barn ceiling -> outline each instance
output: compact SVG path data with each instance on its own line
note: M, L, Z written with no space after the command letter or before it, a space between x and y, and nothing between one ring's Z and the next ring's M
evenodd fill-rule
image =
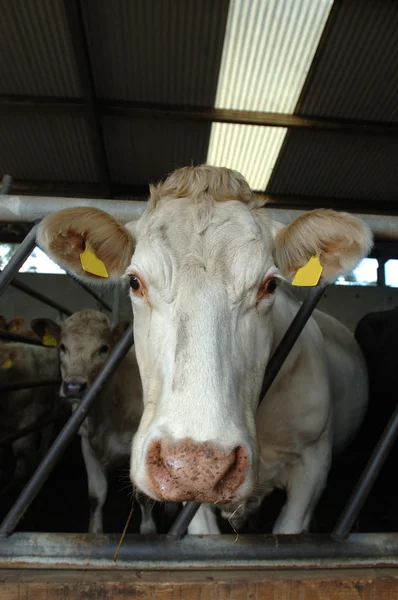
M240 169L255 190L269 195L272 204L293 207L335 207L353 211L398 214L398 42L398 2L389 0L141 0L0 0L0 175L13 175L13 193L36 195L146 198L149 182L158 180L180 165L207 163Z

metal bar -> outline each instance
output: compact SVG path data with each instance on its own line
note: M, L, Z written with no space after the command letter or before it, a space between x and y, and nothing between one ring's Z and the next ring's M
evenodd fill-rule
M11 189L13 181L12 177L9 175L5 174L2 179L2 183L0 193L0 195L8 195Z
M385 272L385 267L386 259L384 258L378 257L377 278L377 285L380 287L385 287L386 285Z
M187 502L176 518L167 535L170 538L176 540L180 540L185 534L187 530L190 523L200 507L201 503L199 502Z
M40 339L31 337L24 336L10 332L0 330L0 339L12 342L18 342L51 348L51 346L45 346Z
M305 325L312 314L323 294L325 286L318 286L310 290L309 294L300 307L296 315L267 365L261 390L259 402L260 403L269 389ZM181 539L186 532L189 524L199 508L201 503L193 502L187 502L180 512L168 535L175 539Z
M320 300L325 290L325 286L317 286L311 290L301 306L274 353L268 363L264 377L259 400L260 403L275 379L301 332L308 321Z
M4 519L0 527L0 537L7 537L12 533L47 479L86 417L95 400L117 368L133 344L133 325L130 325L115 348L100 374L94 381L91 387L84 396L81 402L56 439L39 466Z
M0 384L0 392L17 391L15 390L27 389L46 386L57 385L61 383L61 379L48 379L44 380L29 380L21 382L12 382L5 384Z
M81 6L79 0L64 0L64 8L68 24L68 27L71 40L83 96L85 112L91 135L92 146L97 166L98 173L105 195L110 194L112 185L101 123L101 118L98 110L95 89L90 60L89 49L86 37Z
M398 406L397 406L372 454L372 455L351 495L331 535L334 540L338 541L342 541L347 538L354 523L384 464L398 436Z
M37 291L31 288L25 284L17 280L11 282L11 286L20 291L55 309L69 316L73 314L72 312L55 301L48 298L44 295Z
M41 429L47 425L52 423L70 414L70 410L64 411L59 414L55 416L49 417L45 419L39 420L32 424L27 426L20 429L16 432L4 438L0 439L0 447L4 447L8 446L18 439L22 438L29 434Z
M29 256L36 245L36 232L37 226L34 226L17 249L4 269L0 274L0 297L10 282Z
M116 564L112 561L120 536L116 534L36 533L17 532L9 539L0 541L0 569L31 569L33 581L37 570L47 569L47 579L55 569L79 571L83 580L85 568L109 572L146 570L155 571L176 569L180 571L199 570L261 569L270 571L281 570L299 570L303 578L303 569L318 572L326 569L391 568L397 569L398 563L398 536L394 534L353 534L345 544L335 542L327 535L280 535L277 540L271 534L241 535L236 542L236 535L187 536L182 542L176 542L163 535L126 535ZM354 594L347 593L347 598L354 597Z
M72 275L68 273L68 274L73 281L83 289L90 295L106 310L112 313L112 309L109 304L104 301L103 299L90 289L90 287L80 280L76 278Z
M78 198L68 198L37 196L16 196L12 195L5 198L0 197L0 221L9 222L27 222L39 220L48 214L64 208L81 207L91 207L101 209L109 213L122 223L126 223L140 218L149 204L145 201ZM370 227L377 240L398 240L398 216L382 216L378 214L367 214L353 211L354 215L364 221ZM298 209L272 208L264 207L270 219L287 224L306 212Z
M341 134L367 135L389 137L398 137L398 128L395 122L387 123L355 119L344 119L310 116L303 116L299 114L223 109L212 107L154 103L142 103L134 101L112 100L95 100L96 109L99 115L114 116L148 120L214 122L307 130L324 131L330 131ZM65 114L85 115L86 105L84 99L25 96L1 96L0 101L0 111L3 115L52 114L67 115Z

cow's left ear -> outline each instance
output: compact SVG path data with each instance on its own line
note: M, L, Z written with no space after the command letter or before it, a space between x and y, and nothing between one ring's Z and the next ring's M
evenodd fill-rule
M37 239L39 246L58 264L63 268L77 275L92 280L106 282L108 278L117 278L121 276L129 264L133 253L134 245L132 236L126 228L109 214L101 210L88 207L63 209L47 216L39 225ZM91 264L96 265L91 270L82 266L81 256L86 250L91 252ZM104 265L106 271L102 270Z
M39 318L31 320L31 327L34 333L42 340L45 345L56 345L59 343L61 335L61 327L56 323L52 320L48 318Z
M328 210L316 210L303 214L289 225L279 230L275 237L275 245L274 256L276 265L285 276L289 277L294 275L298 269L306 265L310 258L318 255L320 262L323 267L322 280L328 282L335 280L339 276L350 273L369 252L373 243L372 233L365 223L359 219L347 213Z

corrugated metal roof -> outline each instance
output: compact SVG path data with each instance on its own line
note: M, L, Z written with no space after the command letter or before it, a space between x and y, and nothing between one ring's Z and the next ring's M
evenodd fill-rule
M88 182L97 181L96 171L89 140L88 128L84 118L80 117L50 115L46 117L29 115L31 116L0 117L0 174L8 173L17 179Z
M332 0L231 0L226 34L216 100L216 107L256 111L293 112L303 85L332 4Z
M176 168L192 164L201 164L205 161L211 125L207 123L181 122L143 121L135 119L126 119L115 117L105 117L103 121L105 142L112 179L117 183L132 184L144 184L161 179Z
M290 131L287 136L275 171L267 191L271 193L333 197L340 198L344 197L361 199L393 201L397 199L398 181L398 145L396 139L379 137L338 135L339 134L299 131Z
M300 114L379 121L398 122L398 2L394 0L366 0L344 1L340 0L333 10L314 68L297 109Z
M81 93L76 74L74 60L67 29L62 0L0 0L0 94L9 95L56 96L79 97Z
M214 103L229 2L225 0L160 0L86 0L84 4L85 21L91 52L91 56L97 93L100 98L210 106Z
M216 166L226 166L240 172L244 175L252 189L259 190L265 189L286 134L286 129L280 128L225 124L217 123L212 126L211 136L207 158L207 163Z

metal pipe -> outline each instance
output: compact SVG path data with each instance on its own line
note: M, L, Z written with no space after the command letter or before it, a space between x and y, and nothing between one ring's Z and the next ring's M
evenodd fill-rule
M202 570L259 569L275 573L275 569L296 571L317 572L331 569L398 568L398 537L395 533L377 534L353 534L345 544L333 542L328 535L282 535L277 537L269 534L240 535L238 541L234 535L187 536L182 542L176 542L163 535L126 535L116 565L112 560L121 535L116 534L36 533L17 532L9 539L0 540L0 569L7 570L20 568L33 570L31 578L35 578L34 569L47 570L59 569L64 573L68 570L79 570L83 579L83 569L92 569L108 573L110 568L116 578L115 571L147 570L159 573L159 569L168 570ZM347 597L353 597L355 593L347 592Z
M77 284L95 299L103 308L109 312L112 312L112 309L109 304L108 304L99 296L93 291L90 288L90 287L80 280L76 278L72 275L68 273L69 277Z
M41 463L13 505L0 526L0 537L7 537L12 533L47 479L86 417L96 398L112 376L132 345L134 337L133 330L133 325L130 325L115 348L102 371L94 381L91 387L84 396L81 402L64 427L54 442Z
M112 324L115 325L119 322L120 306L120 288L118 283L115 283L113 290L113 296L112 317Z
M45 346L40 339L36 338L19 335L11 332L5 331L0 330L0 340L2 339L7 341L14 342L19 342L23 343L51 348L53 346Z
M342 541L347 538L354 523L384 464L398 436L398 406L397 406L372 454L372 455L352 493L331 535L334 540L338 541Z
M23 221L28 222L39 220L48 214L69 207L91 207L101 209L109 213L122 223L126 223L130 221L139 219L147 208L147 201L139 200L122 200L50 197L44 196L17 196L11 195L4 199L0 198L0 221L11 222ZM366 223L372 231L376 239L383 240L398 240L398 217L389 215L382 216L374 214L352 213ZM286 224L290 223L306 211L293 209L270 208L264 207L270 219Z
M47 379L45 380L29 380L21 382L12 382L5 384L0 384L0 392L6 392L19 390L24 389L29 389L39 387L57 385L61 384L61 379Z
M320 300L325 290L325 286L317 286L311 290L301 306L282 339L268 363L265 373L259 399L259 404L271 386L283 364L304 327L308 321Z
M18 439L23 437L43 428L47 425L52 423L70 414L70 410L64 411L57 415L41 420L39 420L32 424L24 427L20 429L16 432L4 438L0 439L0 447L4 447L8 446Z
M312 314L324 292L325 286L318 286L311 289L285 334L268 363L264 377L260 395L259 404L264 397L275 379L302 330ZM187 502L180 512L175 522L167 535L175 539L181 539L185 534L189 524L199 508L201 503L195 502Z
M22 292L55 309L69 316L73 314L72 312L55 301L48 298L44 295L37 291L31 288L25 284L17 280L13 280L10 285L16 289Z
M167 537L176 540L180 540L185 534L191 521L200 507L201 503L199 502L187 502L178 515L176 519L168 532Z
M36 232L37 226L34 226L14 253L9 262L0 274L0 297L15 275L19 270L36 246ZM6 201L8 203L8 195ZM4 203L4 200L0 201Z

